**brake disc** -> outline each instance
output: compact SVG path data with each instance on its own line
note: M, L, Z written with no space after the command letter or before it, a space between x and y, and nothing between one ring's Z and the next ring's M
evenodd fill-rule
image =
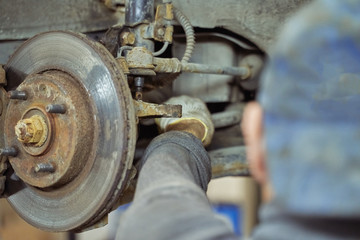
M131 95L126 78L116 61L108 51L101 45L88 39L83 35L67 32L49 32L35 36L24 43L13 55L5 67L8 83L8 90L17 90L10 93L10 100L6 114L4 128L6 146L15 148L18 152L16 156L8 157L15 174L11 179L19 179L16 188L11 186L8 200L15 210L29 223L43 230L56 231L80 230L94 224L107 214L118 200L126 185L134 154L136 138L136 125L134 109Z

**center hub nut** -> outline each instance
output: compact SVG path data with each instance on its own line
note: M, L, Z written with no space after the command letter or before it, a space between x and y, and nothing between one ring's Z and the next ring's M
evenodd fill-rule
M5 118L5 137L6 145L18 149L17 155L8 158L17 175L28 184L39 188L60 187L70 182L78 176L92 154L88 149L93 144L94 132L88 130L95 127L94 111L89 98L89 94L77 79L61 71L52 70L41 73L28 75L15 91L26 92L26 99L11 98Z
M48 128L45 122L44 118L38 115L33 115L32 117L20 120L18 122L15 127L15 133L17 137L18 140L23 143L31 143L38 147L38 146L42 146L45 142L47 138L48 130Z

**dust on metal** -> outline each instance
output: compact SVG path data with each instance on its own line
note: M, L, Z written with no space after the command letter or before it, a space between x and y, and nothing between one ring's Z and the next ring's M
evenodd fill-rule
M15 147L8 147L10 148L6 148L0 149L0 156L10 156L14 157L18 155L18 149Z
M34 169L34 170L36 173L43 172L51 173L55 172L55 168L53 164L49 163L39 163L38 165L37 163Z
M14 91L9 91L8 94L10 99L25 100L27 99L27 93L25 91L21 91L13 90Z
M9 159L16 173L22 180L31 185L41 188L64 185L76 177L89 157L86 148L91 145L92 131L87 130L93 125L91 109L86 99L86 90L80 87L75 78L63 72L54 70L50 70L43 73L30 75L19 85L17 89L22 92L29 92L27 101L15 102L11 101L8 107L5 123L6 126L5 133L9 145L16 146L19 150L18 156ZM48 159L52 159L57 166L57 171L50 175L34 175L34 168L39 164L48 164ZM64 104L53 104L54 99ZM65 113L66 110L68 114L52 114L55 113ZM68 109L64 108L66 103Z
M181 62L176 58L156 58L155 56L154 61L155 68L154 71L160 73L177 73L181 72Z
M144 47L134 47L132 50L127 53L126 58L127 63L129 68L139 68L152 69L154 68L153 61L153 57L151 52Z
M133 45L135 42L136 38L134 33L126 31L127 32L122 32L120 36L121 45L123 46L126 45Z
M237 147L232 147L209 151L209 156L211 160L212 172L212 178L217 178L227 176L250 176L249 166L246 160L246 153L245 146L235 146Z
M66 109L65 105L61 104L51 104L47 105L45 109L47 111L45 112L59 114L64 114L66 113Z
M141 101L136 101L135 99L134 104L135 108L136 116L140 118L144 118L148 117L148 118L152 117L153 119L154 117L161 118L159 117L168 118L180 118L182 115L182 107L181 105L161 104L157 104L149 103Z
M48 134L48 127L45 122L44 118L38 115L34 115L29 118L26 118L18 121L15 127L15 133L17 137L18 140L23 143L31 143L36 145L34 146L42 146L45 142L47 138Z
M64 159L62 155L70 153L62 150L76 151L77 155L73 159L80 160L73 163L74 167L80 170L78 174L66 184L59 183L45 189L41 187L35 188L25 184L20 185L24 188L16 194L10 195L8 199L18 213L26 218L30 224L48 231L79 231L96 223L110 211L122 196L123 190L127 187L128 173L131 169L136 141L136 118L133 105L133 101L127 80L121 68L112 55L100 44L90 40L82 35L69 32L51 32L38 35L29 40L14 53L5 67L16 71L6 73L11 82L21 83L19 87L34 87L34 91L49 93L49 98L43 97L48 94L39 95L30 93L28 101L10 101L12 105L7 108L12 113L15 108L20 112L17 117L6 114L6 126L12 129L12 133L5 129L7 146L12 146L7 143L14 141L18 145L22 144L16 139L13 129L14 123L23 118L22 113L28 117L35 114L39 114L49 121L51 139L52 145L44 154L36 156L27 153L23 145L20 153L28 158L38 159L40 164L50 162L55 164L57 170L52 174L42 173L35 173L32 162L32 176L39 179L47 176L56 177L59 173L62 166L58 162ZM44 80L43 84L31 84L26 77L38 73L38 69L42 69L42 74L48 74L54 71L69 75L75 79L65 82L71 85L76 81L76 86L70 88L71 93L66 95L60 94L60 98L54 98L51 89L63 89L57 86L58 81L52 79ZM54 103L66 104L67 108L66 114L48 114L45 110L45 106ZM46 158L42 156L57 152L56 158ZM80 105L70 104L84 98L85 103ZM83 113L92 117L78 120ZM35 101L31 100L32 96L44 96ZM80 94L72 94L75 88L79 89ZM86 162L82 163L81 158L86 156ZM77 138L78 142L68 141ZM19 72L24 74L20 76L15 74ZM79 135L85 132L91 135ZM14 165L14 158L10 158ZM84 60L79 62L80 58Z
M174 19L173 10L173 5L170 3L166 3L164 4L159 4L157 7L155 16L155 20L152 24L151 28L153 29L152 36L155 40L162 42L167 42L172 43L173 37L172 39L173 31L172 20Z
M232 75L242 77L240 78L245 79L251 76L251 72L248 66L232 67L221 66L193 63L182 63L182 72L199 73L217 74Z

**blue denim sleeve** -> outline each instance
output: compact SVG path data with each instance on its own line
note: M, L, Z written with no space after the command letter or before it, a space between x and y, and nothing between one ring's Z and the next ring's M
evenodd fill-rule
M264 117L265 141L267 153L267 164L276 199L287 210L302 215L349 217L360 217L360 152L357 146L360 142L360 111L356 110L360 103L360 2L352 0L320 0L312 4L289 23L281 35L278 43L270 57L270 61L264 73L259 100L264 109Z

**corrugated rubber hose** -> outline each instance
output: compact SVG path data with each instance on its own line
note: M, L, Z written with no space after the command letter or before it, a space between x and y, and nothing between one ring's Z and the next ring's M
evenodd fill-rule
M195 44L195 36L193 28L190 22L186 16L179 10L175 8L174 7L174 12L175 18L180 24L184 30L186 38L186 48L184 54L184 55L181 61L182 63L186 63L190 60Z

